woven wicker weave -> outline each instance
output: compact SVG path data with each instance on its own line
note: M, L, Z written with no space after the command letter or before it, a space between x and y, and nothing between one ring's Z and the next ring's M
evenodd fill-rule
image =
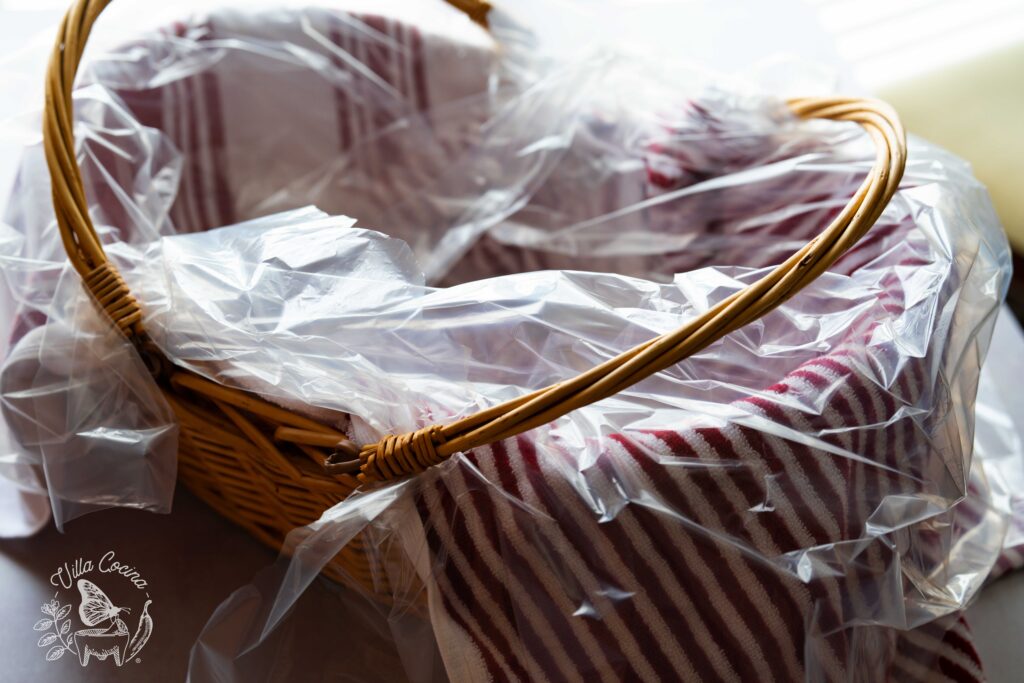
M869 133L877 149L875 164L845 209L821 234L760 280L670 333L654 338L582 374L444 426L433 425L409 434L389 436L360 448L335 429L241 391L219 385L174 366L150 343L143 325L144 309L105 255L90 219L73 137L72 87L87 37L108 0L78 0L68 12L60 28L47 76L44 138L57 220L67 254L98 304L145 358L180 423L179 470L182 481L218 512L240 524L268 545L278 548L289 531L318 519L323 511L347 497L356 487L414 474L455 454L509 437L550 422L583 405L599 401L678 362L777 307L825 271L870 229L895 191L904 171L905 136L895 113L883 103L851 98L814 98L791 100L788 105L798 117L857 122ZM358 537L347 545L327 571L337 579L349 578L385 596L390 592L370 566L373 561ZM485 26L488 4L474 0L447 0Z

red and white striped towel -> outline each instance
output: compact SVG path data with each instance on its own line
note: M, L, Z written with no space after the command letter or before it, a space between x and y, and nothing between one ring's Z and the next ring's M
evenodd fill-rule
M728 417L684 414L664 428L618 431L599 441L597 458L584 460L552 431L541 430L466 454L456 465L424 477L416 503L430 561L426 582L435 637L452 680L818 680L975 681L984 678L965 623L955 613L910 630L899 629L909 597L938 589L954 536L981 518L926 510L904 510L918 521L900 524L897 505L952 500L966 491L967 475L940 359L901 348L897 330L910 306L902 284L907 273L951 267L932 259L924 239L914 237L915 217L888 214L867 240L834 268L842 275L868 262L893 274L880 283L878 300L851 323L843 342L792 369L773 384L723 407ZM139 203L134 183L151 172L110 145L92 145L85 174L100 222L120 227L125 240L142 215L165 231L201 230L312 202L430 249L442 235L415 233L418 224L460 212L423 189L447 171L446 162L472 150L492 112L487 90L498 56L484 34L463 22L458 39L389 19L314 11L269 25L237 15L207 17L141 43L165 72L170 64L192 64L181 78L126 85L122 64L114 77L98 66L94 78L110 79L128 111L144 126L162 131L183 156L170 207ZM778 152L779 139L762 130L734 156L711 153L736 133L711 104L691 103L680 126L653 128L632 142L621 169L573 192L584 169L607 149L606 122L596 115L545 184L509 219L475 240L445 283L541 268L596 268L657 278L716 261L762 266L821 227L849 195L859 167L780 172L738 188L711 184L692 194L687 187L821 150L813 139ZM598 225L615 232L615 211L638 206L629 219L665 236L692 234L699 245L628 258L614 252L583 258L562 240L559 227ZM231 48L232 41L279 41L296 46L294 60ZM962 283L950 276L930 304L942 308ZM529 244L517 243L523 225L541 237ZM689 130L711 148L697 149Z
M868 624L901 618L903 593L914 590L901 570L901 555L914 558L925 572L943 563L942 533L921 524L889 537L870 538L864 531L883 498L927 493L936 463L931 419L915 420L905 409L929 404L928 363L917 359L900 365L889 391L880 390L868 365L890 366L894 359L858 340L855 332L849 344L806 363L762 394L735 402L733 408L755 418L755 425L694 416L675 429L615 434L603 441L601 456L584 464L554 439L526 435L466 454L466 463L425 484L418 505L432 562L429 589L436 635L454 680L841 680L972 681L984 678L965 625L959 621L906 632ZM864 457L860 461L801 442L807 434L825 434L823 443ZM891 291L889 306L902 305L897 291Z

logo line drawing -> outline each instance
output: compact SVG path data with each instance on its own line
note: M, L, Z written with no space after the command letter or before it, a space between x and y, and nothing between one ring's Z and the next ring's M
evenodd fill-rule
M153 621L148 611L153 600L147 598L140 612L134 632L130 632L128 625L122 615L131 615L131 609L124 607L116 606L96 583L84 578L78 578L76 583L80 599L77 614L84 627L73 631L72 604L62 604L58 598L59 592L48 602L41 606L43 617L34 624L33 629L38 632L43 632L36 645L47 649L45 656L46 661L54 661L69 653L77 655L80 664L84 667L93 659L102 661L111 656L116 666L120 667L126 663L135 660L148 641L153 631Z

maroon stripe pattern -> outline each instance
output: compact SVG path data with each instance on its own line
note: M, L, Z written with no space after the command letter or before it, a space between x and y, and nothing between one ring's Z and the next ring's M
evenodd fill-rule
M933 380L926 359L903 358L893 347L871 341L886 317L897 317L906 306L899 277L883 275L876 305L851 323L845 343L800 365L777 384L730 404L741 416L726 420L694 415L676 429L615 433L595 445L599 456L584 460L553 433L539 431L466 454L464 462L433 478L434 493L419 510L427 528L449 527L456 518L487 520L475 529L457 524L463 535L429 534L433 574L446 595L491 620L492 628L517 642L517 655L555 679L540 659L558 652L559 678L565 675L562 657L570 656L575 680L820 680L981 681L984 675L964 621L955 615L906 631L866 624L894 619L901 596L915 590L901 566L900 554L924 574L942 568L952 539L982 522L971 501L893 535L865 532L888 496L938 495L943 484L932 435L943 418L933 412L915 416L906 408L930 405ZM892 259L901 264L915 263L915 252L894 248L885 236L853 254L863 262ZM470 635L442 643L457 658L469 642L481 652L495 644ZM519 599L490 612L481 597L505 591ZM480 680L521 680L504 667L481 673ZM913 222L892 223L891 236L904 241ZM450 557L468 549L479 561L455 566ZM567 607L551 611L559 590L571 601ZM529 573L510 581L493 567ZM482 473L484 482L467 474L468 469Z
M928 485L881 469L924 457L928 442L913 438L898 444L896 436L913 431L897 413L894 401L871 398L877 390L849 353L835 353L802 366L769 392L780 398L756 397L737 402L736 407L771 424L756 427L697 418L685 429L611 435L595 462L582 463L555 439L530 434L467 454L465 463L433 479L431 492L419 499L437 586L447 603L464 605L450 617L465 634L453 648L475 647L485 659L507 658L506 665L490 667L482 680L535 680L539 679L608 680L838 680L982 681L980 663L961 621L946 629L932 623L908 633L852 624L884 618L888 600L899 598L885 582L901 579L898 561L882 538L871 540L862 530L884 495L922 493ZM860 462L800 443L799 435L863 423L866 417L874 424L890 422L877 452L864 444ZM908 378L897 395L901 403L914 404L919 399L921 373ZM935 539L922 531L903 552L926 559ZM792 408L798 400L826 397L817 418ZM486 485L466 472L469 465L483 473Z

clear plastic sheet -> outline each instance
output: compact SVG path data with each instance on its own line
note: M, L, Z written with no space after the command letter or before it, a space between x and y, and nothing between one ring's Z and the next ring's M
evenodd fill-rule
M1012 512L1003 542L1003 553L989 575L991 581L1008 572L1024 567L1024 429L1024 409L1016 399L1018 391L1017 380L1024 368L1024 359L1020 352L1024 343L1024 332L1013 316L1003 314L997 319L990 356L996 361L983 366L975 409L976 424L974 458L974 467L983 467L991 492L990 504L999 510Z
M534 55L529 33L498 14L491 37L441 2L418 3L415 15L316 8L204 12L101 53L76 94L80 159L98 230L146 312L149 334L176 364L314 415L351 414L352 437L361 442L461 416L572 375L681 323L731 294L812 237L840 210L871 163L872 147L854 126L795 122L777 98L707 72L606 54L551 64ZM790 303L666 372L516 439L460 455L412 481L354 495L291 537L280 561L217 610L192 654L193 680L288 680L310 666L286 653L320 625L282 622L322 567L358 534L377 559L377 593L362 595L353 585L336 588L340 646L320 651L317 666L360 680L602 679L919 680L948 654L942 648L963 628L956 614L983 583L1009 535L1008 471L973 460L975 392L1010 265L1006 242L984 192L962 160L914 139L902 188L866 240ZM1 472L28 490L47 491L59 522L104 505L167 508L174 475L175 425L133 348L107 327L65 264L48 201L41 145L28 146L0 236L0 257L16 322L0 380L7 429ZM1012 457L1020 448L993 410L982 449Z

